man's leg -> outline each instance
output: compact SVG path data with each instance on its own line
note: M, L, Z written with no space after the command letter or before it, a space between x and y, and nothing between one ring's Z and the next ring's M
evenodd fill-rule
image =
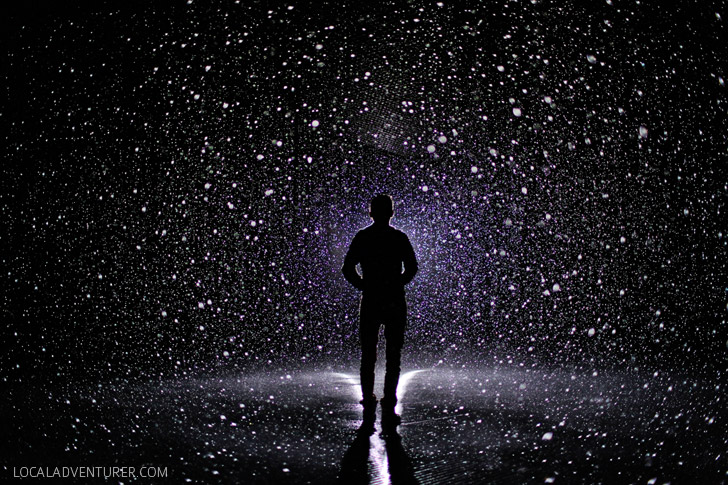
M401 352L404 341L404 335L406 324L406 303L403 301L392 306L392 311L385 326L386 352L386 369L384 387L384 396L382 400L383 408L391 408L392 412L397 402L397 397L396 393L400 374L401 356Z
M376 398L374 392L376 354L379 326L375 319L375 315L371 308L363 298L360 309L360 333L361 355L360 378L363 399L362 403L366 407L376 403Z

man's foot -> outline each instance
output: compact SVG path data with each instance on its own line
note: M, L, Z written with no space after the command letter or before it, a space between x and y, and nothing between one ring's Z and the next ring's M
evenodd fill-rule
M377 400L376 396L373 393L371 396L363 398L360 402L363 406L365 410L371 409L375 409L376 408Z
M401 424L401 417L394 412L394 410L388 411L382 410L382 424L383 428L387 428L392 429L396 427Z
M401 422L401 417L396 413L395 408L397 401L396 399L390 399L384 398L381 400L382 410L382 423L383 427L396 428Z
M359 434L369 436L374 433L375 429L375 424L376 410L375 406L370 408L364 408L363 415L363 420L361 425L358 431Z

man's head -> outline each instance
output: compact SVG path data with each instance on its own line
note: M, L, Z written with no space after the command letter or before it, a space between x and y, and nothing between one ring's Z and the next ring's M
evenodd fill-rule
M380 194L373 198L370 203L370 216L376 223L388 223L393 215L393 201L390 195Z

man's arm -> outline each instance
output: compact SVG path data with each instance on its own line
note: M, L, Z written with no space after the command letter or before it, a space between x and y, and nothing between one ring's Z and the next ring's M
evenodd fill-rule
M403 256L404 270L402 277L403 286L412 281L418 270L418 265L412 245L406 235L404 237L404 252Z
M358 248L359 244L356 236L355 236L344 259L344 263L342 268L342 272L346 280L353 286L359 290L363 290L364 286L362 278L356 270L356 266L360 261L360 257Z

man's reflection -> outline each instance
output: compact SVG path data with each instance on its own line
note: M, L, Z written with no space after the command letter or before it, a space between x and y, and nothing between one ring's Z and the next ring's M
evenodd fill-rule
M403 484L415 484L419 483L415 477L412 463L402 445L402 437L398 434L396 426L385 426L380 434L375 434L375 418L374 413L365 411L362 424L358 430L356 437L346 452L342 460L339 482L349 485L356 484L380 483ZM379 452L383 447L384 453Z

